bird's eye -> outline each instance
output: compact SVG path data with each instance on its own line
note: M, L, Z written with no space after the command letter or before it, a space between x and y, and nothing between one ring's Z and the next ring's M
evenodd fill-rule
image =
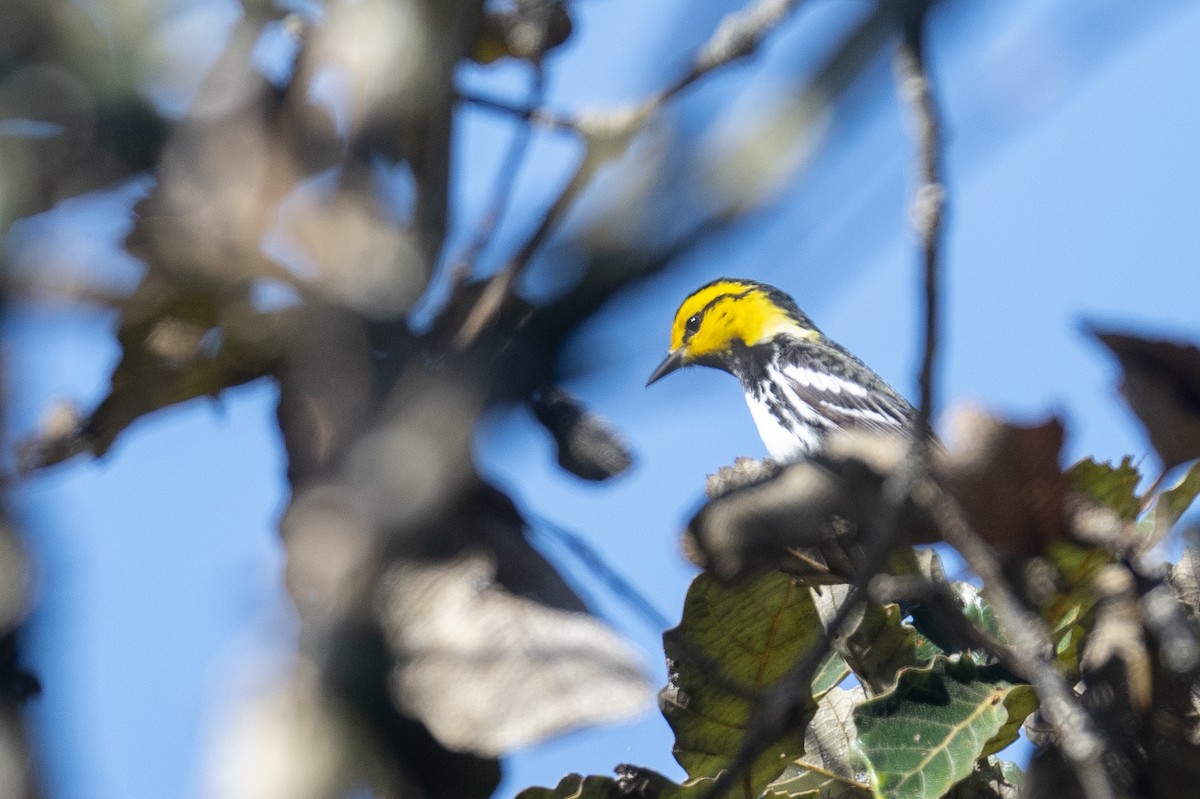
M690 335L693 335L697 333L700 327L701 321L701 315L698 313L690 317L685 324L685 332Z

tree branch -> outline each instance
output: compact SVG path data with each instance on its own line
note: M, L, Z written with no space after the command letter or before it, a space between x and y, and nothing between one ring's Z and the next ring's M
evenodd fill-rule
M532 126L525 124L517 127L504 159L496 175L491 202L481 220L476 234L456 260L456 269L473 267L489 244L511 199L518 173L525 160L532 137ZM544 66L539 62L533 64L530 92L530 108L540 106L544 100L546 80Z
M940 177L940 125L923 51L923 23L931 0L901 0L898 4L902 36L895 58L895 67L900 95L914 123L917 148L917 169L918 183L910 211L911 223L918 235L923 253L924 307L923 352L919 380L920 397L913 441L915 449L925 451L929 440L934 402L939 330L939 248L946 195Z
M493 318L538 249L600 166L614 160L625 152L628 144L662 106L685 89L718 69L755 53L763 40L800 4L801 0L759 0L747 9L728 15L698 52L689 71L638 105L602 111L582 111L573 118L563 118L532 108L521 108L478 97L463 97L492 110L512 114L528 122L574 131L584 139L586 151L569 181L543 216L540 223L525 243L505 266L493 276L471 310L455 338L455 348L463 349L470 345Z

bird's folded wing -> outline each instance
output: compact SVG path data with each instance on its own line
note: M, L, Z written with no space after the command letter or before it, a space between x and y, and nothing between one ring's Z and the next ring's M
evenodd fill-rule
M912 408L901 398L892 396L890 392L875 390L832 373L815 371L802 365L790 364L781 368L780 381L801 401L834 426L845 429L857 429L890 434L903 433L911 427Z

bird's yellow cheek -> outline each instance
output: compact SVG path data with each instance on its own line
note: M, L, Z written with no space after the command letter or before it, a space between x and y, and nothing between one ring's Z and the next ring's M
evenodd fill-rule
M684 347L685 359L691 361L729 350L730 338L727 331L720 331L721 335L717 335L717 331L700 330Z

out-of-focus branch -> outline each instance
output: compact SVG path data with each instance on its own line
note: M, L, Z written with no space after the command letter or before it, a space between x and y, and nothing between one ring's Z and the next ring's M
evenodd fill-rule
M558 115L537 106L537 104L517 105L493 98L471 92L460 90L458 94L459 99L483 109L504 115L514 117L521 121L545 128L578 133L578 128L573 118Z
M527 121L576 131L585 140L585 153L571 178L543 216L538 226L509 262L493 276L471 310L455 338L455 346L460 349L469 346L494 317L515 283L541 245L598 169L623 154L634 137L654 114L675 96L708 74L754 53L762 42L799 4L801 0L759 0L747 9L728 15L698 53L688 71L666 87L635 106L600 112L594 111L581 112L572 119L563 119L531 108L523 109L471 96L471 101L494 110L512 113Z
M939 326L939 248L946 194L940 178L940 126L923 49L923 27L930 0L902 0L898 4L902 37L894 59L901 98L907 107L915 128L918 183L911 208L911 221L919 237L923 253L924 305L923 353L919 381L919 405L913 440L915 451L925 451L931 431Z
M544 534L558 541L589 570L592 575L604 583L612 595L632 610L654 633L659 634L671 624L666 617L649 598L613 567L582 537L545 519L538 519L531 529L536 534Z
M799 6L801 0L760 0L746 9L728 14L722 21L715 32L699 51L689 71L667 87L641 104L641 113L647 116L682 91L711 72L755 53L763 40Z
M516 280L530 262L533 255L545 240L577 196L589 182L594 169L589 169L590 160L586 155L576 167L569 181L542 217L537 227L514 257L507 262L504 267L491 278L471 310L454 340L455 348L462 349L467 348L494 317Z
M496 177L491 201L472 240L456 260L457 268L468 268L474 265L489 244L500 222L511 199L517 175L525 160L532 137L532 128L529 124L518 125ZM539 61L531 66L532 71L530 107L540 106L544 100L546 83L544 66Z

